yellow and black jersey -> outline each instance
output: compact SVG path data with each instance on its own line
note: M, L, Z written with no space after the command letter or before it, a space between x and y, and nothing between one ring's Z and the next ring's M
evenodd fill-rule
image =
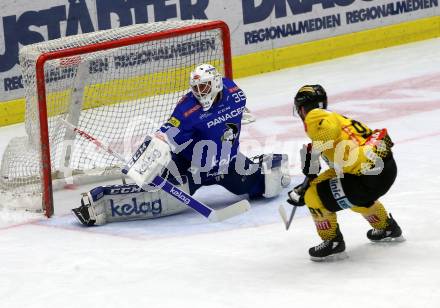
M306 132L312 141L313 149L320 152L323 158L331 167L338 168L344 173L356 174L359 175L375 166L373 162L378 156L384 158L388 157L391 153L392 142L387 133L386 129L372 131L369 127L362 123L334 112L322 109L313 109L305 116L304 123Z

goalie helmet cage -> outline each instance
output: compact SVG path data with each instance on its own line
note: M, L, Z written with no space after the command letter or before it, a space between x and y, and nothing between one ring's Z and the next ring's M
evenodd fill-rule
M210 63L227 77L232 78L230 35L227 25L223 21L187 20L183 21L169 21L141 24L73 36L26 46L20 52L20 64L22 68L26 97L25 125L27 136L12 139L5 151L1 167L0 187L2 194L10 195L9 201L17 199L19 204L11 206L34 211L44 211L47 218L54 214L53 185L63 186L67 183L82 183L111 176L120 175L120 167L110 155L100 152L85 140L81 140L63 126L58 119L63 118L107 143L128 157L135 149L136 143L142 141L146 135L156 130L170 115L179 99L189 88L189 73L197 64Z

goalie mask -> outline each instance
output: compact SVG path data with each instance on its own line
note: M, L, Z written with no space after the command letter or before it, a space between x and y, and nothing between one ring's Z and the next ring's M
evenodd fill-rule
M216 68L211 65L207 64L202 64L195 68L195 70L191 72L190 81L191 91L195 97L201 105L204 111L206 111L210 109L217 95L223 88L223 83L221 74L217 72Z
M295 97L294 108L294 115L295 113L295 108L298 114L303 121L308 112L313 109L319 108L322 109L327 109L327 97L326 93L324 89L321 85L305 85L299 89Z

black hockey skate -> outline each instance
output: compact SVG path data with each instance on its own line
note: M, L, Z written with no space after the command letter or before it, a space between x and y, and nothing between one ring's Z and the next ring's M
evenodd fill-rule
M405 240L403 236L402 235L402 230L394 219L390 213L390 217L388 219L388 225L385 230L375 229L370 229L367 233L367 237L373 242L391 242L393 241L400 242Z
M320 244L309 249L310 260L320 262L323 261L332 261L337 260L344 259L348 256L345 252L345 243L341 232L338 225L336 232L336 237L331 240L325 240Z

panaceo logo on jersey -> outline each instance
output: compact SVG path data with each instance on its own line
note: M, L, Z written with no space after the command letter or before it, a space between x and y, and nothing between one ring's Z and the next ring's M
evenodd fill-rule
M143 202L138 204L136 198L132 198L130 203L119 205L115 204L114 200L110 199L110 208L112 217L119 216L133 216L137 215L150 216L159 216L162 212L162 205L160 199L149 202Z
M209 128L215 126L224 122L228 120L232 119L241 115L242 114L245 107L244 106L236 109L235 109L224 115L219 116L212 120L207 123L207 127Z

